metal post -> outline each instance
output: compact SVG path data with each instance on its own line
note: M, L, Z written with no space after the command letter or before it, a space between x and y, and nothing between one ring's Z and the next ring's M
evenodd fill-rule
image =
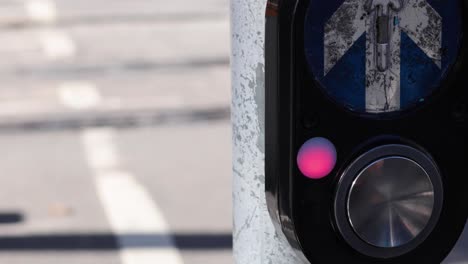
M234 214L234 259L236 264L296 264L303 263L295 254L282 235L276 232L267 210L265 195L264 156L264 110L265 106L264 51L265 14L266 0L231 0L232 68L232 111L233 133L233 192ZM468 244L468 226L464 235L444 263L468 263L465 251Z
M232 97L233 147L233 190L234 212L234 258L236 264L261 264L265 263L284 264L302 263L296 256L289 245L281 235L276 232L267 210L265 195L264 156L264 53L265 10L266 0L231 0L232 68Z

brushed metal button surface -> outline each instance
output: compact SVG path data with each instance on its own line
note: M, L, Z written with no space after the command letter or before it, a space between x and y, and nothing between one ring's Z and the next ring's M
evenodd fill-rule
M361 171L355 179L350 188L347 203L347 210L349 221L355 233L367 243L380 248L395 248L409 243L417 237L429 223L434 209L434 187L428 174L418 163L405 157L393 156L382 158L370 164Z

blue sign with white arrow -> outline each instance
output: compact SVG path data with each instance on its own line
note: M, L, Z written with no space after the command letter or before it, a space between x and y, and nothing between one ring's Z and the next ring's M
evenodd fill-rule
M311 0L305 23L305 53L311 71L326 93L338 103L354 111L362 113L380 113L400 111L421 103L438 88L447 75L457 58L461 43L462 20L460 2L455 0Z

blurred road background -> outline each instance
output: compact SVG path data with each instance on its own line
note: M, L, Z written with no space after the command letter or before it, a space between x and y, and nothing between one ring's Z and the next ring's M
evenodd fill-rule
M104 264L111 263L134 264L211 264L231 263L231 173L229 106L230 101L228 0L137 0L0 0L0 7L0 219L0 263L17 264Z

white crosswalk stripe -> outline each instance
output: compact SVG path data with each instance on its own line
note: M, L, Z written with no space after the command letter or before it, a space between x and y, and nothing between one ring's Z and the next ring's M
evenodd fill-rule
M97 190L105 211L108 217L121 249L120 253L123 264L151 264L155 263L176 264L183 264L181 256L175 248L173 239L171 238L168 226L164 219L160 210L142 185L137 182L134 176L120 167L120 163L113 142L113 131L110 129L96 129L92 130L87 130L82 133L82 138L89 165L94 171ZM158 241L169 247L155 248L145 248L135 249L126 247L132 243L132 238L127 238L126 234L154 234L161 235L162 241Z
M29 0L25 2L26 10L30 19L34 22L41 23L50 24L55 22L57 18L57 9L54 2L50 0Z

